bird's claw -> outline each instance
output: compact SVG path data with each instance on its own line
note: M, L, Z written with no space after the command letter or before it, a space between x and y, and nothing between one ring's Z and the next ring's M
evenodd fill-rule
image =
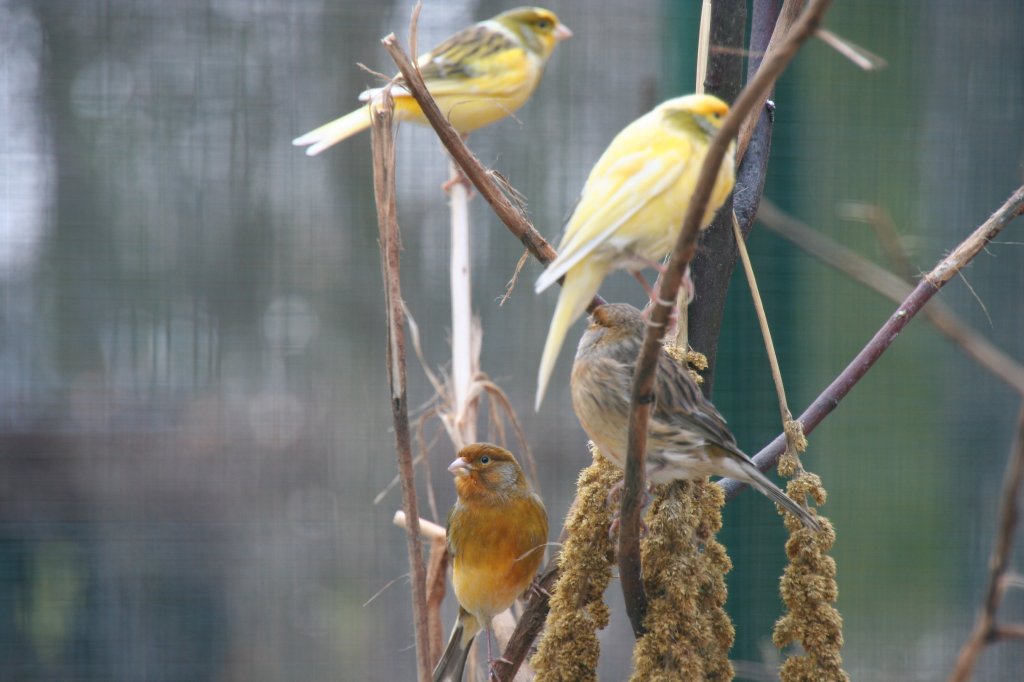
M501 656L500 658L494 659L488 662L488 680L497 680L499 679L495 665L501 663L511 666L513 662Z
M455 176L442 183L441 188L445 193L450 193L455 186L462 185L467 190L467 198L471 198L473 194L473 184L463 172L461 169L457 169Z
M540 597L545 597L549 599L551 598L552 594L541 585L541 578L539 575L534 577L527 589L528 594Z

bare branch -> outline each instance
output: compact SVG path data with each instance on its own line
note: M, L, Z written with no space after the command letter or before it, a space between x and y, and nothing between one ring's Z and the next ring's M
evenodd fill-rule
M397 218L393 124L393 102L389 91L384 90L381 108L373 114L372 137L374 188L378 219L388 329L387 364L398 464L401 477L403 508L409 520L406 536L411 579L419 679L424 682L430 679L431 667L426 591L426 569L420 539L419 517L415 486L414 471L406 389L406 347L402 298L400 284L400 239Z
M1018 625L995 626L996 612L1003 595L1003 576L1006 572L1011 554L1013 540L1019 516L1018 499L1024 477L1024 408L1018 418L1016 437L1007 464L1000 504L999 524L989 564L989 578L983 605L972 633L962 648L949 678L950 682L962 682L969 679L978 658L988 643L1002 637L1024 637L1024 628Z
M803 43L814 34L831 0L813 0L774 51L770 50L757 74L740 93L707 150L694 192L688 206L682 229L660 284L658 298L662 301L675 301L684 271L696 249L697 232L721 164L728 147L751 111L763 102L765 96ZM650 324L634 372L628 439L628 449L620 519L619 554L620 577L632 627L637 637L643 633L644 602L639 551L639 528L644 484L647 426L653 401L653 387L657 357L670 312L670 306L655 303L650 310Z
M787 239L791 243L880 294L898 303L907 297L913 290L913 285L785 213L772 202L764 199L758 219L764 227ZM936 299L922 312L933 325L994 376L1007 384L1024 397L1024 367L967 324L941 300ZM911 272L909 264L898 252L892 255L892 259L902 272Z
M1008 200L950 254L936 265L903 301L894 313L843 371L815 400L798 419L808 435L830 413L868 371L907 325L930 299L1016 217L1024 213L1024 185L1013 193ZM756 465L763 471L773 467L785 448L785 434L780 434L753 458ZM727 499L734 497L745 485L734 480L728 479L718 482L726 488ZM889 274L891 278L899 282L899 278Z

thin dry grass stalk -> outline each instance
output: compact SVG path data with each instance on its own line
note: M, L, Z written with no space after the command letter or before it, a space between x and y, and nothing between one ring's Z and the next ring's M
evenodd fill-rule
M411 579L416 642L418 677L422 682L429 680L431 671L426 589L426 569L420 540L419 515L416 495L406 387L406 346L402 297L400 285L400 239L397 218L393 124L393 102L388 91L384 91L382 109L374 112L372 130L374 189L377 208L388 329L387 364L398 463L400 474L404 510L408 519L406 536Z

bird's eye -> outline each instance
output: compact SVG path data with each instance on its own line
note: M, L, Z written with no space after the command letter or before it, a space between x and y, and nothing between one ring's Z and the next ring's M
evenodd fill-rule
M484 455L479 460L482 465L486 465L490 463L490 457L486 455Z
M536 22L536 27L540 30L545 30L551 27L551 22L545 19L541 19Z

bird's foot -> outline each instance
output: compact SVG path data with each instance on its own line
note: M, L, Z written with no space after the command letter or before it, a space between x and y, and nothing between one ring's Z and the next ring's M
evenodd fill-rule
M541 583L541 576L539 575L534 577L526 591L528 594L540 597L542 596L550 599L552 595L549 591L544 588Z
M452 189L457 186L464 186L467 192L467 198L471 198L473 194L473 186L471 182L460 170L457 176L449 179L441 185L441 189L446 193L451 193Z
M502 657L488 661L488 680L497 680L499 679L496 667L499 663L511 666L513 662L503 657Z
M682 278L681 285L681 289L685 292L684 303L688 306L693 300L695 296L695 287L691 275L691 270L689 265L687 265Z

